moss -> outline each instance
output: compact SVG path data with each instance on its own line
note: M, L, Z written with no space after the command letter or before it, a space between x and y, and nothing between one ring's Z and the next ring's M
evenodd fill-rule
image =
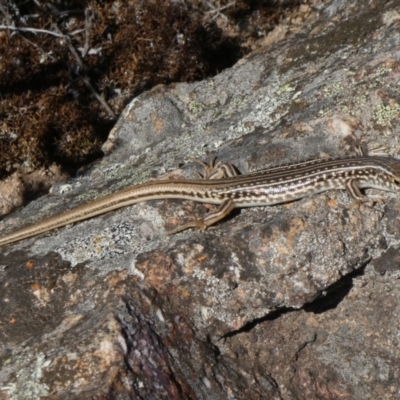
M244 42L251 36L256 36L271 29L282 11L282 1L211 1L206 4L195 0L187 3L161 0L122 0L118 2L95 0L54 0L45 2L8 2L2 9L2 24L27 29L40 29L68 35L70 43L64 38L45 33L0 30L0 178L20 168L35 169L57 163L67 172L74 173L77 168L101 155L101 145L115 121L84 83L85 78L106 102L117 116L134 96L158 84L167 84L171 82L200 80L212 76L235 63L250 48ZM224 32L219 27L221 18L227 23ZM79 59L71 51L71 45L75 48Z

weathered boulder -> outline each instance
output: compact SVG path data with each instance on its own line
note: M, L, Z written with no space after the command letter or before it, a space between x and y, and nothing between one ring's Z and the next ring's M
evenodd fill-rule
M1 284L0 333L0 399L164 398L237 399L394 399L399 397L399 338L400 288L399 281L400 203L399 194L384 193L384 203L369 207L356 203L345 192L328 192L295 202L273 207L245 209L204 232L187 231L168 237L165 231L207 212L209 207L188 201L162 200L139 204L0 249ZM207 81L156 88L131 102L103 148L108 155L85 171L81 177L55 187L52 192L1 221L0 228L3 233L121 189L151 179L194 176L198 168L189 158L208 159L210 153L237 166L243 173L283 163L324 156L352 155L355 138L365 143L388 145L393 156L399 153L400 16L397 1L380 2L334 1L320 11L320 19L267 48L253 53L232 68Z

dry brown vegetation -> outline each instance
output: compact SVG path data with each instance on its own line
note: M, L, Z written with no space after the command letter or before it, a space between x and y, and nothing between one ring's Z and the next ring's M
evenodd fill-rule
M0 0L0 178L19 170L32 171L40 167L47 168L54 163L61 165L61 171L72 173L83 164L101 156L100 146L126 104L135 96L157 84L204 79L232 65L241 57L256 47L258 42L283 18L298 8L298 2L240 0L236 1L200 0L183 1L153 0L78 0L53 1L25 0Z

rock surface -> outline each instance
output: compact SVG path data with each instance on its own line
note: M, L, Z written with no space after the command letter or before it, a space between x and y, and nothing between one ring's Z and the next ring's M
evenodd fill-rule
M371 208L355 203L344 192L329 192L277 207L245 209L204 232L188 231L167 237L165 231L207 212L207 206L186 201L157 201L139 204L0 249L1 285L0 332L0 399L124 399L128 398L173 399L399 399L399 339L400 287L399 283L400 201L397 194L384 193L385 202ZM4 233L133 184L161 177L194 176L197 167L189 158L208 159L210 153L246 172L278 164L329 155L338 156L350 155L356 138L366 143L389 145L391 155L400 154L398 87L400 72L400 17L396 2L334 1L320 10L320 19L304 30L252 55L209 81L156 88L131 102L103 148L109 155L86 170L80 178L53 188L53 192L1 221L0 229Z

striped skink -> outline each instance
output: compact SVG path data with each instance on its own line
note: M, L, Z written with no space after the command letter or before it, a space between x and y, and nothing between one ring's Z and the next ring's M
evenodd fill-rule
M136 203L151 200L175 198L220 205L216 211L208 213L205 217L183 225L169 232L174 233L193 227L204 229L226 217L234 208L243 207L269 206L292 201L314 194L333 189L346 189L353 198L369 205L374 204L373 200L359 192L364 188L377 188L385 191L400 192L400 160L382 156L357 156L353 157L332 159L324 158L265 169L239 176L230 164L209 164L201 163L205 169L202 179L153 181L128 188L23 228L0 237L0 246L41 234L54 229Z

